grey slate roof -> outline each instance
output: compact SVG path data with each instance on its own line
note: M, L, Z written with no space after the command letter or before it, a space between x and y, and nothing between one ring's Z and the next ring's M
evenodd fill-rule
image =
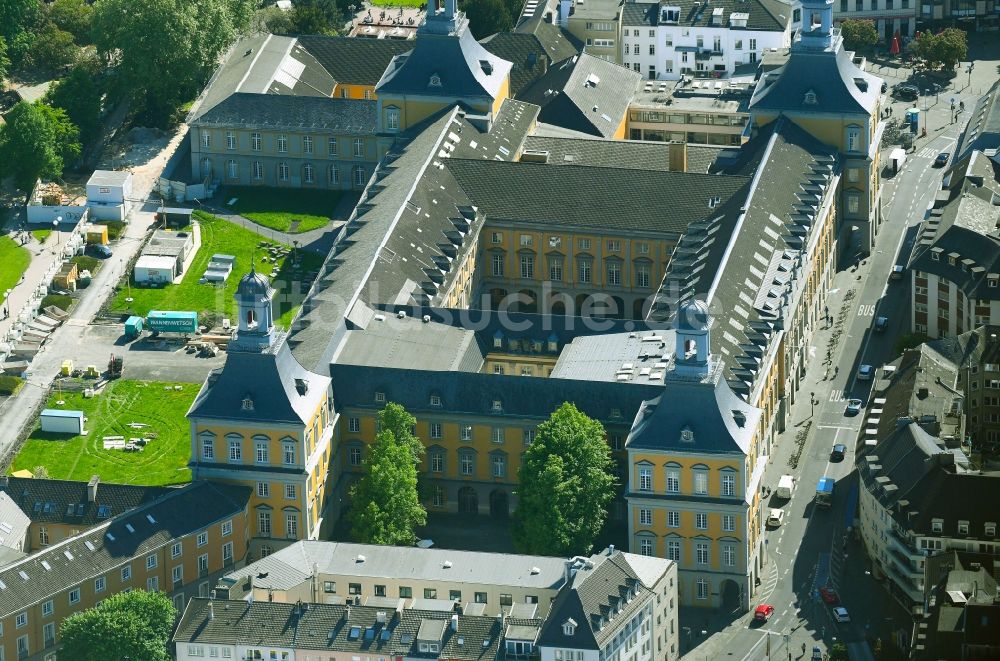
M372 39L317 35L303 35L296 38L298 43L322 65L334 81L345 84L374 86L380 79L394 57L413 50L413 41L393 39Z
M446 35L418 32L413 50L406 54L397 56L386 70L376 87L378 94L408 95L412 94L456 99L496 99L512 67L511 63L489 52L473 38L471 32L466 29L459 35ZM432 76L437 76L440 81L440 87L430 87Z
M189 114L189 122L197 122L204 115L234 94L241 93L257 95L285 95L315 97L329 97L336 82L316 59L296 42L295 38L265 34L247 37L233 45L222 64L216 72Z
M566 129L604 138L612 138L623 120L642 75L620 65L583 53L552 65L548 71L520 93L517 98L541 107L539 121Z
M834 50L810 50L793 46L791 54L786 64L761 78L751 99L750 106L751 111L786 111L800 113L816 112L822 114L849 114L870 116L879 98L882 79L862 70L853 63L850 52L843 49L837 36ZM816 105L806 104L806 94L811 91L816 95ZM864 91L856 84L855 79L864 81Z
M923 224L909 264L911 268L931 273L955 283L968 298L1000 300L1000 287L989 287L990 275L1000 275L1000 233L996 228L997 211L992 199L1000 193L1000 181L993 161L980 151L972 151L955 164L946 175L945 202L930 211L930 216ZM954 265L948 258L955 254Z
M888 373L888 378L878 380L875 389L878 397L885 400L877 427L877 441L885 438L898 430L898 419L908 417L921 422L921 427L933 436L953 434L958 420L957 416L950 415L952 402L963 397L955 390L958 377L958 365L935 349L931 342L906 351L889 365L895 368Z
M69 586L76 585L117 570L132 559L213 524L240 514L246 509L252 490L247 487L206 482L194 482L182 488L170 490L159 499L99 524L73 537L50 546L0 570L0 615L6 617L66 590ZM126 526L131 526L134 532L130 532Z
M211 605L208 599L196 598L189 601L172 640L179 644L193 643L275 647L327 652L366 653L392 658L426 656L418 650L418 631L428 635L433 627L441 646L440 657L460 661L496 661L502 641L503 623L494 617L459 615L453 631L450 621L452 613L407 609L399 611L374 607L324 604L291 604L271 602L214 601ZM380 612L386 621L379 622Z
M513 222L527 222L571 227L681 234L689 225L712 215L707 202L716 194L726 200L736 197L749 183L749 178L741 176L719 177L714 175L574 166L554 167L544 164L522 162L510 163L450 159L445 164L472 201L488 218Z
M556 597L538 640L539 647L599 650L614 636L621 632L620 623L627 622L647 601L646 596L654 598L644 580L649 576L640 577L625 556L630 554L616 552L610 556L605 552L574 564L575 570L571 586ZM576 623L573 635L567 637L562 626L570 620ZM665 570L671 561L660 560ZM602 617L606 624L602 626Z
M880 440L873 452L865 457L858 465L863 486L885 507L905 530L919 536L978 539L982 537L985 523L996 522L996 503L1000 501L1000 473L970 471L967 458L959 450L947 451L916 423L899 427L892 435ZM960 520L969 522L968 535L958 534L958 524ZM942 532L932 532L932 522L935 518L942 520ZM975 498L955 498L954 494L975 494Z
M501 417L505 416L542 421L566 401L573 403L588 415L606 424L626 424L633 419L643 400L654 397L662 392L662 386L636 383L595 382L580 380L560 379L558 384L547 378L460 372L447 372L381 368L334 364L329 367L334 381L334 397L339 407L377 409L383 406L375 402L375 391L384 392L386 401L397 402L416 415L446 411L450 414ZM442 406L433 408L430 404L431 393L441 397ZM493 400L500 400L503 411L498 412L493 409Z
M490 52L499 57L512 63L510 90L512 96L516 95L529 84L544 74L554 62L561 61L578 53L580 49L576 38L559 27L540 20L533 32L501 32L483 39L480 43Z
M745 28L733 28L733 29L753 31L784 31L789 24L792 14L791 6L781 0L714 0L709 4L700 5L696 0L672 0L668 5L680 7L680 20L672 25L691 27L731 27L731 15L736 12L749 14ZM660 24L659 3L625 2L622 9L622 26L656 26ZM720 22L713 23L713 10L719 7L723 8L723 17Z
M6 554L12 551L24 551L26 546L25 539L31 520L5 491L0 491L0 553ZM0 556L0 566L6 563L6 558Z
M210 374L187 414L189 418L258 421L299 425L308 424L329 387L329 377L313 373L305 369L297 362L285 343L280 341L272 350L259 353L239 351L228 352L225 364ZM248 410L243 407L243 401L248 398L252 401L252 409ZM299 384L305 385L304 391Z
M240 92L231 95L197 118L198 124L208 126L238 126L248 128L274 129L286 127L298 131L321 131L345 134L367 135L375 133L377 126L377 101L371 100L281 95L268 95Z
M958 158L963 158L975 150L1000 149L1000 82L997 82L982 96L978 100L971 110L968 123L964 129L955 148L955 153Z
M408 576L418 580L519 586L525 588L558 589L563 582L565 561L561 558L544 556L466 551L438 548L401 547L321 541L299 541L270 555L229 574L226 578L235 582L267 572L267 585L278 589L289 590L309 579L316 572L329 575L347 575L375 578L400 578ZM363 563L356 560L358 556L364 556ZM445 561L450 561L452 566L445 568Z
M586 137L556 137L533 135L524 140L524 149L548 153L548 165L575 165L661 171L670 171L669 157L672 149L687 148L687 172L707 173L711 165L716 159L722 148L708 145L679 145L663 142L612 141Z
M406 136L383 160L333 247L294 322L288 341L299 362L324 373L346 329L343 320L351 314L355 302L437 305L456 277L451 265L465 259L482 225L482 219L443 163L452 151L471 149L471 143L481 141L490 148L484 154L492 158L510 158L516 153L506 146L520 140L516 134L530 121L531 109L523 105L511 105L505 121L493 124L497 134L487 137L473 126L457 108L448 109ZM509 106L505 103L497 117L503 117Z
M88 501L88 482L6 476L0 479L0 492L4 492L36 523L57 523L85 527L98 523L153 501L171 491L169 487L131 485L108 483L98 483L94 502Z
M782 118L765 126L754 139L740 150L737 160L724 162L725 172L756 175L741 197L722 198L709 221L691 223L679 244L650 313L652 320L668 320L680 302L695 296L707 301L716 323L711 338L711 352L725 363L725 377L738 395L746 397L756 384L762 356L777 335L776 320L787 314L781 296L792 295L805 284L795 277L794 261L814 230L819 203L825 196L833 194L837 165L835 153L796 125Z

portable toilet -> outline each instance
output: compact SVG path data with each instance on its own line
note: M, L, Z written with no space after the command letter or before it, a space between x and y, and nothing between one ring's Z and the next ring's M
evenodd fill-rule
M143 327L143 318L138 316L130 316L125 323L125 337L130 340L138 337L142 331Z
M62 362L60 372L61 376L71 376L73 372L73 362L71 359L67 359Z

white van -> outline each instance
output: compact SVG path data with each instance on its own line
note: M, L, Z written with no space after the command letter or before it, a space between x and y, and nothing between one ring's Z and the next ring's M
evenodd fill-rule
M777 497L786 500L791 498L794 487L794 479L792 475L782 475L779 481L775 494Z

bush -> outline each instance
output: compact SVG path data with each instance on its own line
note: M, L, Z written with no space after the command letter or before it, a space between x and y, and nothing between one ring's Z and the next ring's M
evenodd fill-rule
M79 271L88 270L93 274L97 271L101 264L100 260L86 255L74 256L71 261L77 265Z
M69 310L73 302L73 298L69 295L53 294L49 294L42 299L41 306L43 309L51 305L59 308L65 311Z
M24 381L22 378L11 375L0 375L0 396L11 396L17 393L23 385Z
M107 221L97 224L102 224L108 226L108 234L109 240L118 240L124 232L126 224L122 221Z

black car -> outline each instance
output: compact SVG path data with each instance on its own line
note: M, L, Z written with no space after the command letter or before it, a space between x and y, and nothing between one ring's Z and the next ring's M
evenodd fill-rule
M948 162L950 158L950 152L941 152L936 156L934 163L934 167L944 167Z
M91 244L86 246L85 250L85 254L94 257L102 259L106 259L112 256L112 251L110 247L102 244Z
M893 90L893 97L894 95L897 99L915 101L919 98L920 92L916 86L908 84L899 84Z
M844 459L846 452L846 446L843 444L835 444L831 452L830 460L836 462L842 461Z

